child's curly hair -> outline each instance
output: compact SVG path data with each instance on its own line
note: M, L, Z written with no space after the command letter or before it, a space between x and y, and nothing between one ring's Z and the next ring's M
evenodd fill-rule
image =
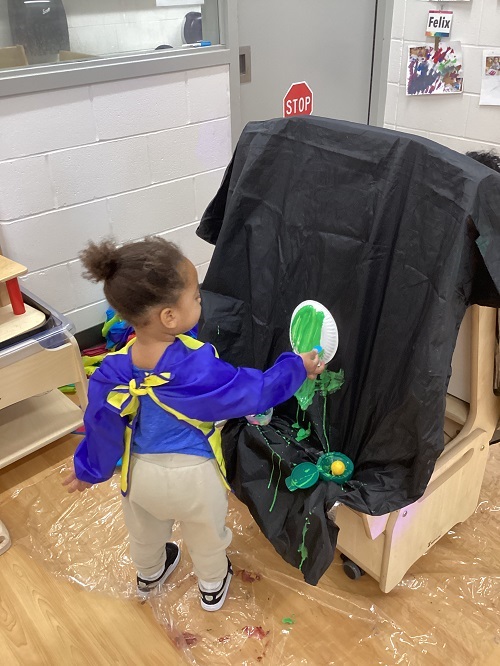
M471 151L466 153L467 156L500 173L500 158L495 152L491 151L483 151L479 152Z
M97 243L91 241L79 256L85 269L84 277L94 282L104 282L104 293L109 304L129 323L136 326L147 323L148 311L155 306L174 306L186 284L186 278L183 266L186 259L178 247L174 244L159 237L149 237L141 241L128 243L119 247L113 239L106 239Z

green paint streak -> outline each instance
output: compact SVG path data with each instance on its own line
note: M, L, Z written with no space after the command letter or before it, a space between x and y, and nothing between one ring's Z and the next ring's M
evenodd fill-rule
M273 500L271 505L269 509L269 513L270 511L271 513L274 508L277 498L277 494L279 489L279 485L281 480L282 472L281 465L279 468L279 475L274 494Z
M299 566L299 570L301 570L304 563L308 556L308 550L305 544L305 540L308 529L310 525L310 521L307 516L303 529L302 534L302 541L298 549L298 552L301 556L301 561Z
M323 432L327 447L326 452L330 452L330 446L329 439L327 434L326 423L327 400L326 396L325 395L324 399L323 418Z
M268 489L270 489L273 480L275 469L275 455L278 460L278 466L279 474L275 489L273 500L269 509L269 513L273 510L277 499L277 495L282 475L282 470L281 463L283 462L283 458L274 450L270 442L264 433L260 426L256 426L258 431L259 431L271 452L272 454L272 468L270 478L269 477Z
M308 429L301 428L298 432L296 436L296 440L299 442L309 438L311 431L311 426L309 425Z
M321 375L319 377L317 381L319 382L319 389L323 396L333 393L337 392L343 386L344 382L344 371L340 370L339 372L326 371Z
M292 345L296 353L304 353L309 352L316 346L320 346L321 342L321 333L324 320L324 313L316 311L313 306L308 305L301 308L297 313L292 321L291 332Z
M275 465L275 456L279 457L278 458L278 467L281 474L281 469L279 464L281 460L281 458L272 448L272 469L268 485L268 489L270 489L272 483L273 475L274 477Z
M306 380L299 390L295 395L300 407L305 411L312 403L315 393L319 392L325 397L331 393L338 391L344 383L344 371L334 372L326 370L315 380Z
M299 389L295 394L295 396L301 409L304 411L312 404L313 399L316 392L316 380L306 379L305 381Z
M323 429L326 445L325 452L330 452L330 445L327 433L326 421L327 397L329 394L337 392L344 385L344 371L334 372L326 370L315 380L307 380L295 395L300 407L305 410L311 405L315 394L318 392L324 397L323 416ZM297 436L297 442L306 439L310 434L310 429L306 436L306 431L301 427ZM297 423L292 427L300 426L297 419Z

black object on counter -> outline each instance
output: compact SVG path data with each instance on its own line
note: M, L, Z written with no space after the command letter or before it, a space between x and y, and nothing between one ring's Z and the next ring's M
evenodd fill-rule
M30 63L46 56L56 55L62 50L70 50L69 34L66 14L62 0L48 0L26 3L22 0L8 0L9 19L13 44L23 46Z
M188 12L185 17L183 31L183 36L186 44L192 44L200 41L203 39L202 22L202 14L199 12Z

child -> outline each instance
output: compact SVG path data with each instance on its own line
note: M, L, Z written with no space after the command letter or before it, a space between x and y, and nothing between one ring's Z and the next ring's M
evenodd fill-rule
M490 167L491 169L500 173L500 157L492 151L471 151L466 153L467 156L481 163L486 166Z
M198 579L202 607L208 611L220 610L226 597L232 573L226 550L233 536L225 524L227 509L227 486L220 433L214 426L215 421L261 413L293 396L307 377L314 378L325 369L316 352L298 355L287 353L279 357L274 366L265 372L244 368L236 368L218 359L215 349L185 334L197 325L202 310L196 269L176 246L160 238L148 238L143 241L118 247L110 240L88 246L81 255L87 279L104 282L104 293L111 306L135 328L136 336L123 350L107 356L89 382L89 404L84 418L86 435L74 455L74 471L64 482L70 493L111 478L119 459L123 457L121 483L124 517L130 536L130 553L137 571L138 591L146 593L162 583L175 570L180 558L179 547L170 541L173 523L178 521Z

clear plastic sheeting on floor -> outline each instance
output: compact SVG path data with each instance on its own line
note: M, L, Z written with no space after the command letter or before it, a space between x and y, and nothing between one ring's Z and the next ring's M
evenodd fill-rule
M188 664L227 664L233 666L266 663L273 666L411 664L466 666L497 663L500 652L500 495L497 488L500 475L500 447L493 446L477 513L466 523L456 527L416 563L400 585L390 594L385 596L367 575L355 583L344 576L339 556L316 588L303 583L299 572L284 563L267 542L243 505L231 497L228 523L235 534L229 552L235 571L227 602L221 611L212 614L202 611L189 557L185 551L171 582L148 599L155 615ZM81 495L67 495L61 485L67 466L57 467L35 483L18 489L0 505L25 526L29 535L16 542L38 560L42 560L54 575L69 579L88 590L128 598L131 603L140 603L135 591L135 574L128 554L127 535L121 515L120 496L116 478ZM173 536L181 542L179 530Z

